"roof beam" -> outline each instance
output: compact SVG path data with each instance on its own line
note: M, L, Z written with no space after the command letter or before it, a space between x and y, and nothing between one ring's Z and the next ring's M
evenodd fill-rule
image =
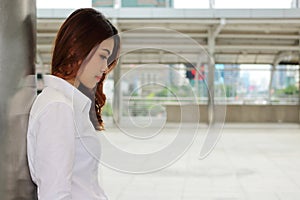
M215 28L214 29L212 35L212 39L213 37L214 41L219 34L224 26L225 26L226 22L225 18L221 18L223 19L220 19L220 24Z
M157 18L163 18L168 19L172 18L191 19L223 18L229 18L233 19L240 18L254 18L252 19L268 18L287 19L300 18L300 8L290 9L227 9L185 9L163 8L122 8L118 9L110 8L98 8L104 15L113 18L125 18L123 19L134 18L144 19L146 18L150 19ZM37 18L66 18L76 9L37 9Z
M289 56L291 59L291 57L299 55L296 53L291 51L287 51L285 52L281 52L276 55L273 61L273 65L274 67L278 65L282 60L289 59Z
M256 51L263 50L284 51L299 51L299 46L287 46L279 45L281 46L275 45L271 45L273 46L267 45L216 45L215 48L217 50L230 50L258 50ZM186 51L194 49L198 49L199 47L193 45L177 44L166 44L165 43L164 48L169 49L173 49L177 50ZM50 52L52 48L52 45L48 44L38 44L37 47L41 52ZM134 49L139 50L141 46L141 44L123 44L122 46L123 50L128 49ZM156 48L161 49L162 45L163 44L152 44L148 47L154 49ZM208 45L203 45L201 46L208 49Z
M298 39L299 37L299 35L294 34L296 35L279 34L246 34L237 33L235 34L231 33L229 34L223 33L218 35L218 38L231 38L248 39L246 38L253 39Z

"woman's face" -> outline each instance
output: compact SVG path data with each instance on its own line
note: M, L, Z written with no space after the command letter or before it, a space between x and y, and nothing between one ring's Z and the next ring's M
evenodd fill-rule
M103 75L107 70L107 61L113 50L114 44L114 40L111 38L108 39L103 41L97 48L95 52L92 56L91 58L85 66L81 66L83 67L81 72L79 72L78 77L79 81L86 87L91 89L95 87L100 80Z

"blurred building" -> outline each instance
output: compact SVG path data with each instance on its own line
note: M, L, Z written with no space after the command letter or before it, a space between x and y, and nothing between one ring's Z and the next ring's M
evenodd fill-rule
M224 74L223 72L224 77L223 77L225 84L232 85L236 84L238 81L240 76L239 65L237 65L225 64L224 67Z
M129 67L123 67L122 72L123 76L122 77L122 87L124 84L128 85L127 91L123 91L123 94L129 96L133 95L142 96L146 96L154 92L154 93L159 91L162 89L162 85L170 85L171 79L170 69L169 69L168 65L153 65L135 66L133 65Z
M250 86L250 74L248 73L243 73L241 76L241 80L242 84L241 82L242 87L241 88L241 92L246 93L248 93L248 90Z
M272 86L277 89L281 89L285 88L286 84L287 75L287 71L283 70L279 70L275 73L274 74L273 79Z
M292 8L299 8L300 6L300 0L292 0L291 5Z
M92 0L92 7L114 7L115 3L115 0Z
M164 7L168 8L173 7L173 0L122 0L122 7Z
M169 8L173 8L174 6L173 0L92 0L92 6L95 7L115 7L117 3L118 4L121 4L120 7L156 7Z

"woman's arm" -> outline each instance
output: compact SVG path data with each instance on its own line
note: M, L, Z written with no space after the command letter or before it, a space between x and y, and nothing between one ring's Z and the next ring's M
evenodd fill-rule
M35 168L38 190L38 199L43 200L68 200L72 199L71 193L72 179L72 172L74 160L75 148L75 130L73 113L71 107L65 103L61 102L55 102L48 105L40 116L37 123L37 142L36 140L37 147L36 149Z

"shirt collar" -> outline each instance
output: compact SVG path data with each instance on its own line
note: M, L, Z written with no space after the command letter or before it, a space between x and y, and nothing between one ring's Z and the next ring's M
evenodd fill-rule
M83 111L87 110L89 111L91 104L91 100L85 95L75 87L65 80L56 76L52 75L44 75L44 81L45 87L51 87L63 93L68 99L72 101L73 105L73 106L76 110L78 109L83 112Z

